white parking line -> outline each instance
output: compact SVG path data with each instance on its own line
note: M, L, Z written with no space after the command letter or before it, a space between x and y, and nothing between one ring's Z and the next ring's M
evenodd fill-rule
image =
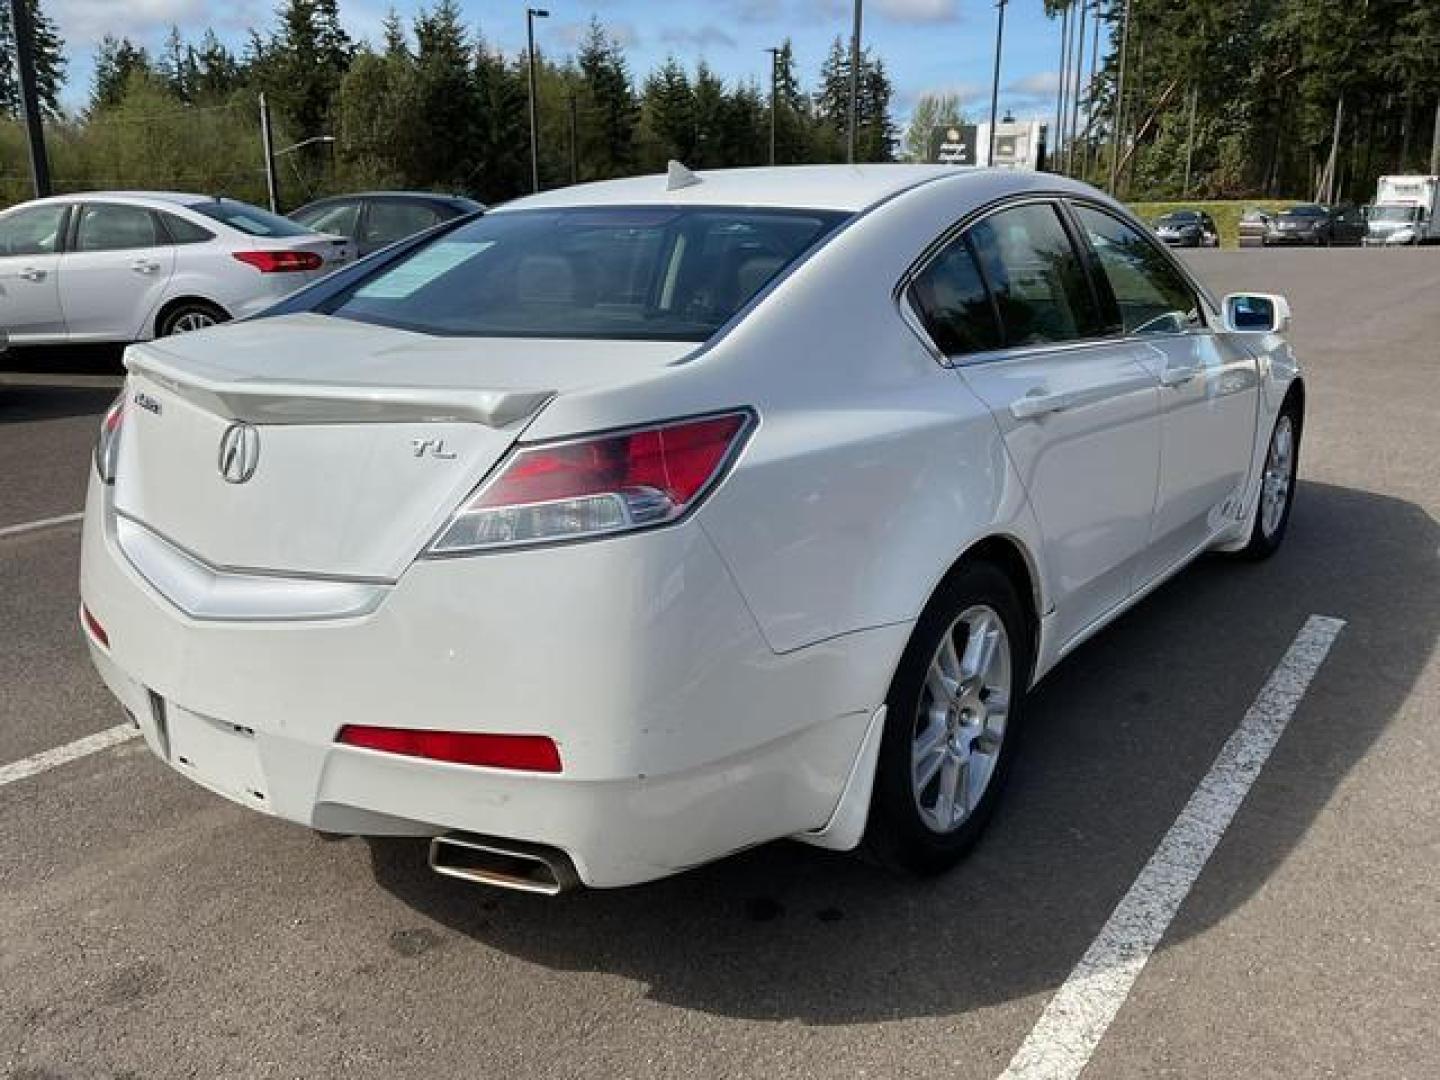
M0 787L25 779L77 759L105 750L139 736L139 729L128 723L124 723L7 765L0 766Z
M0 538L19 535L42 529L73 523L83 519L83 511L72 513L49 518L41 519L15 525L0 527Z
M1053 997L1004 1072L1000 1080L1072 1080L1082 1072L1283 733L1295 709L1345 623L1339 619L1312 614L1156 850L1078 964Z

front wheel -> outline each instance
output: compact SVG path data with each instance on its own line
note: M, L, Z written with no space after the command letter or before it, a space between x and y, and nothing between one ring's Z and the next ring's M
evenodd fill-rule
M920 874L940 873L957 863L980 836L998 801L1014 752L1015 734L1031 667L1031 646L1020 600L1011 579L991 564L978 562L960 568L945 582L920 617L891 684L865 847L883 863Z
M1267 558L1280 547L1287 529L1295 492L1301 429L1300 409L1293 400L1286 403L1276 421L1269 444L1261 480L1261 488L1249 542L1240 552L1242 557L1257 560Z

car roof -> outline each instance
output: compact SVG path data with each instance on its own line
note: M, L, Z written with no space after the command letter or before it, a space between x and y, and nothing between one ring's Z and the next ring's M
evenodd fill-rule
M101 190L93 191L72 192L29 201L33 204L58 203L70 203L93 200L145 201L187 205L210 201L224 197L192 193L161 191L131 190Z
M504 204L498 211L529 209L631 205L746 206L761 208L797 208L859 212L929 180L970 172L992 171L945 165L866 164L858 165L808 165L695 171L696 182L673 188L665 173L583 184L523 197Z

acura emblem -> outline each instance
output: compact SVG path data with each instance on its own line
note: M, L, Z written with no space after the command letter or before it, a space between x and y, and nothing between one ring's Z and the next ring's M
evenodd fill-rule
M228 483L241 484L247 482L254 474L258 465L260 450L259 434L255 426L242 422L235 422L228 427L220 442L218 460L219 471Z

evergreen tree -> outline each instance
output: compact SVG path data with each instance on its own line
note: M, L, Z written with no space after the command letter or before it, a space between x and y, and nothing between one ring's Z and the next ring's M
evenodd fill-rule
M629 70L621 45L608 35L597 18L593 18L576 60L583 78L583 114L580 136L583 178L591 179L627 175L634 171L637 160L635 136L640 110L631 82Z
M148 74L152 71L147 51L124 37L117 39L107 34L100 42L96 51L89 107L92 112L101 109L118 105L132 76L137 73Z
M648 153L643 164L648 168L663 168L667 160L674 159L693 165L697 135L694 92L687 73L672 55L664 64L646 79L643 90L643 115Z
M59 101L59 94L64 84L67 62L64 56L64 42L55 23L44 13L39 0L24 0L31 25L37 95L42 113L50 119L60 118L62 112ZM9 2L0 3L0 117L17 118L21 108L21 96L16 64L15 38Z

